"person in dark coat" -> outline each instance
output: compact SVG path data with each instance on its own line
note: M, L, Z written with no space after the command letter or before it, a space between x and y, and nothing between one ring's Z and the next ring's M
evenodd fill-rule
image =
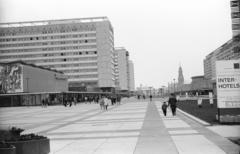
M72 98L70 97L68 101L69 103L69 107L73 106L72 105Z
M116 102L117 100L117 105L120 105L121 101L121 96L117 96Z
M63 104L66 108L67 104L67 99L65 97L63 100Z
M45 101L46 100L42 99L42 108L46 107L45 106Z
M150 93L150 101L152 101L152 95Z
M165 101L162 105L162 109L165 117L167 114L167 107L168 107Z
M168 101L168 106L170 106L172 111L173 116L176 115L177 101L177 100L174 94L172 93Z
M138 95L138 100L140 100L140 95Z

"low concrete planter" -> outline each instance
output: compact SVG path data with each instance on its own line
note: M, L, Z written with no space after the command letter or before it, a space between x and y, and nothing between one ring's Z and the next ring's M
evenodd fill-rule
M50 153L50 140L48 139L44 139L40 140L35 140L23 141L11 142L7 142L10 144L15 146L16 148L16 153L19 154L45 154Z
M16 154L16 147L12 147L14 148L4 148L0 149L0 154Z
M240 116L235 116L223 115L225 116L220 116L220 122L225 123L229 123L240 122ZM218 120L218 115L216 115L216 120Z

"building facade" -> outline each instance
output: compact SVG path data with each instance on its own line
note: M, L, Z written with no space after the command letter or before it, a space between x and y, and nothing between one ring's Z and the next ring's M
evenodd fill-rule
M130 90L131 92L135 91L135 85L134 72L134 65L132 61L130 59L129 62L129 66L130 80Z
M1 94L14 93L23 93L44 92L52 92L67 91L68 89L68 79L66 75L59 71L44 68L40 66L40 67L33 64L28 64L22 61L14 61L12 62L0 62L0 88L1 86L0 92Z
M204 77L207 79L211 79L212 77L212 67L213 53L215 52L213 52L208 55L206 57L203 62L204 68Z
M129 92L130 90L130 81L129 58L129 53L125 48L121 47L117 47L116 49L115 47L115 51L116 57L115 55L116 69L116 75L117 83L119 84L119 88L120 86L122 92Z
M40 105L42 99L48 98L52 101L61 99L60 93L68 90L68 77L62 73L62 72L46 68L32 64L28 64L22 61L13 61L11 62L0 62L0 106L11 106L34 105Z
M239 15L240 1L238 0L230 0L231 13L232 25L232 33L233 37L234 37L240 34L240 13Z
M45 68L49 68L64 72L68 76L69 88L71 90L77 91L95 87L103 91L111 91L115 86L114 46L114 37L113 28L107 17L98 17L94 18L82 18L74 19L56 20L38 21L7 23L0 23L0 61L7 61L22 60L27 63L32 63Z
M204 75L205 79L211 79L211 81L213 85L213 91L215 95L216 93L216 61L229 60L235 60L240 59L240 41L239 41L232 39L230 40L215 50L208 55L206 57L203 62L204 64Z

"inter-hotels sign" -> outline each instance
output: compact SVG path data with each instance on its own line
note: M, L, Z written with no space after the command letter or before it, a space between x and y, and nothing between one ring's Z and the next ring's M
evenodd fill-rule
M218 108L240 108L240 60L230 60L226 61L216 61L216 82L217 92L218 104Z

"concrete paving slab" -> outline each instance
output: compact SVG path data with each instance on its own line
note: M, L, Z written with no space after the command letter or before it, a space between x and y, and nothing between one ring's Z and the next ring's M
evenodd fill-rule
M234 126L236 127L232 126L213 126L209 127L206 127L209 129L220 135L224 137L234 137L238 136L240 139L240 126Z
M168 108L167 116L164 116L161 109L161 100L156 102L140 101L133 99L127 99L119 106L110 106L108 111L101 110L98 104L79 104L70 108L61 106L49 106L48 108L34 107L27 108L23 107L5 108L0 108L0 126L17 126L27 130L26 132L33 133L37 133L50 137L51 154L75 154L79 153L84 154L89 153L93 154L96 153L133 154L150 153L148 154L160 153L175 154L179 153L183 154L188 153L217 153L239 154L239 147L222 136L217 131L224 132L229 131L233 133L240 128L233 126L234 131L229 127L223 128L208 128L178 112L176 116L172 116L171 112Z
M195 130L174 130L176 131L172 130L174 131L169 131L169 134L173 135L176 134L197 134L200 133Z

